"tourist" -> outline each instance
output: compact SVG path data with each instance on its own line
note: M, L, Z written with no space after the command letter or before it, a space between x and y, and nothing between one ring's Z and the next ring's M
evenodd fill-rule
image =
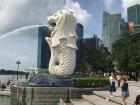
M121 94L123 102L122 105L126 105L126 102L125 101L127 97L129 97L128 83L126 82L126 78L122 78L120 85L120 86L122 89L122 96Z
M134 105L140 105L140 95L137 95Z
M7 86L9 86L11 82L11 80L7 80L6 84L7 82Z
M2 91L6 88L7 88L6 84L4 83L2 83L1 86Z
M121 75L119 72L116 77L118 84L117 83L118 86L116 87L120 87Z
M136 72L135 77L135 81L137 82L139 78L139 72Z
M113 92L116 92L115 81L114 74L112 72L110 78L109 76L110 88L109 86L110 97L113 97Z
M129 73L129 80L130 82L133 78L133 77L132 73Z
M135 80L135 75L133 71L132 74L132 80Z
M84 73L85 76L89 76L90 72L89 68L85 68Z

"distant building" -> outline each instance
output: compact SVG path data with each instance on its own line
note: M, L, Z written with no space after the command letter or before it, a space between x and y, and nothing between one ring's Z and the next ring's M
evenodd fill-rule
M133 37L137 39L138 40L140 40L140 31L138 32L128 34L130 35L128 36Z
M76 32L77 30L77 35L78 39L83 39L83 33L84 29L83 31L83 25L79 23L77 23L77 27Z
M119 30L120 23L122 20L121 14L117 13L119 14L109 14L109 13L104 11L103 13L103 17L102 32L102 38L104 46L108 48L109 51L113 50L112 49L112 45L119 37L120 28Z
M134 22L135 25L140 24L140 5L138 4L135 5L127 8L127 14L128 22Z
M83 25L79 23L78 22L76 31L77 33L77 41L76 41L78 49L76 52L76 64L74 72L79 72L80 70L80 66L82 62L84 55L84 51L83 38Z
M44 69L48 68L48 66L51 54L50 53L50 48L46 40L45 41L45 37L50 37L51 33L49 29L47 28L49 27L44 26L43 27L39 27L38 30L38 48L37 63L37 68L43 68L41 69L45 68Z
M120 32L120 35L122 35L125 33L128 33L129 29L129 27L128 22L125 22L124 20L120 22L120 28L119 26L120 30L119 34Z
M79 72L80 70L80 66L83 60L84 54L84 48L83 39L77 39L77 43L76 41L78 49L76 52L76 64L74 72Z
M135 32L136 32L140 31L140 5L138 4L135 5L127 8L127 14L128 22L134 22L134 28Z
M92 49L100 47L101 43L101 40L99 38L98 39L96 35L92 35L94 36L90 38L85 38L83 39L84 47L84 48L88 49Z

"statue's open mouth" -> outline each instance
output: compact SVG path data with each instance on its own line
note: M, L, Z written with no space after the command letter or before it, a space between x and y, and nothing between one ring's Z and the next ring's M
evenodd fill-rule
M54 18L50 17L48 17L48 24L52 27L50 28L54 28L56 26L56 22Z
M51 27L55 27L56 25L56 23L54 22L50 24Z

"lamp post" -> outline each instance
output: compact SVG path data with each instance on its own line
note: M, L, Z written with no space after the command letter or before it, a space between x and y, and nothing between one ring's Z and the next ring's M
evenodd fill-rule
M17 81L18 79L18 74L19 68L19 64L20 64L22 63L18 60L17 62L16 60L17 68Z

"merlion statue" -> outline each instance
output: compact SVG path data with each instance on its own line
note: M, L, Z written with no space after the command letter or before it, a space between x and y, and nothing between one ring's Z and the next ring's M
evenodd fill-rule
M62 76L72 75L75 67L76 56L76 52L77 48L76 41L77 34L76 33L76 25L77 27L75 16L74 18L73 13L67 10L61 10L59 11L53 15L48 17L48 24L50 25L51 31L51 37L47 37L45 38L47 41L50 47L51 51L51 56L49 64L48 70L50 74L59 76L64 75Z

